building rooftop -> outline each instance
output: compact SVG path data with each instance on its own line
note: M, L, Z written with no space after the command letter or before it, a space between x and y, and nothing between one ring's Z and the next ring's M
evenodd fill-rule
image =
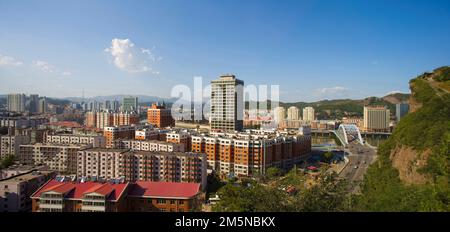
M129 149L125 149L111 148L102 148L99 147L95 148L88 148L81 150L84 151L90 151L95 152L93 151L109 152L124 152L129 151Z
M138 181L133 184L128 194L129 196L136 197L149 197L172 198L178 198L183 199L190 198L198 194L200 190L200 183L190 183L168 182L156 182L142 181Z
M195 155L200 156L205 155L201 153L189 152L177 152L159 151L145 151L135 150L131 150L125 153L126 154L138 154L147 155L145 154L152 155L156 155L175 156L191 156Z
M48 147L60 147L77 148L86 148L92 145L80 144L71 144L53 143L36 143L34 144L19 145L22 147L22 146L31 147L37 146Z
M42 193L51 191L60 193L64 194L64 198L75 199L82 199L85 194L92 193L97 193L108 198L106 200L115 201L123 194L127 187L129 183L122 183L114 184L107 182L108 183L94 182L82 182L72 181L62 182L54 179L49 181L34 193L32 194L31 198L39 198Z
M14 183L31 180L32 179L49 174L54 172L55 171L45 170L38 170L34 171L30 171L25 173L20 174L10 177L0 180L0 183Z

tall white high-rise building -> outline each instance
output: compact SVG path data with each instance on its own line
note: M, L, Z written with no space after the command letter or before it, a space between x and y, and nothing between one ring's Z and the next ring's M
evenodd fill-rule
M300 112L298 108L294 106L292 106L288 108L287 113L287 119L290 120L299 120L300 118Z
M233 75L226 74L228 75L221 75L219 79L211 81L211 99L210 114L211 130L240 131L243 129L244 108L243 90L244 82L238 79Z
M14 112L25 112L26 110L26 98L25 94L20 94L16 93L18 94L9 94L7 98L7 102L8 110Z
M274 120L277 124L278 123L282 122L285 118L285 108L283 107L277 107L275 108L274 109Z
M310 122L315 120L315 112L313 107L305 107L303 110L303 119L304 121L308 121Z

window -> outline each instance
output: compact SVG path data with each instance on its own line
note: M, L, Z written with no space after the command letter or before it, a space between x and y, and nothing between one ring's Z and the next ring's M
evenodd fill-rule
M157 204L165 204L166 202L166 200L164 199L157 199Z
M170 204L174 205L176 202L175 200L170 200Z

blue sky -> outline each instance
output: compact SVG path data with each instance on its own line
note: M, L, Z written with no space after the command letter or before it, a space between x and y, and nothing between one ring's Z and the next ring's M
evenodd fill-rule
M429 71L437 67L450 64L450 1L384 1L380 0L372 1L261 1L193 1L90 1L0 0L0 94L12 92L36 93L52 97L81 96L83 88L86 96L118 94L140 94L169 97L172 87L178 84L193 85L193 76L204 77L204 84L224 73L233 73L247 84L280 84L280 98L284 101L312 101L320 99L351 98L360 98L373 95L380 96L392 91L408 92L408 80L425 71Z

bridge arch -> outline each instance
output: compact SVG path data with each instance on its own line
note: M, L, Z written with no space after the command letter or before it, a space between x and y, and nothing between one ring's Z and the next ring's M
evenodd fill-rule
M340 125L337 131L333 131L344 146L346 146L350 143L354 141L356 141L363 145L364 141L362 137L359 129L356 125L352 124L340 124Z

